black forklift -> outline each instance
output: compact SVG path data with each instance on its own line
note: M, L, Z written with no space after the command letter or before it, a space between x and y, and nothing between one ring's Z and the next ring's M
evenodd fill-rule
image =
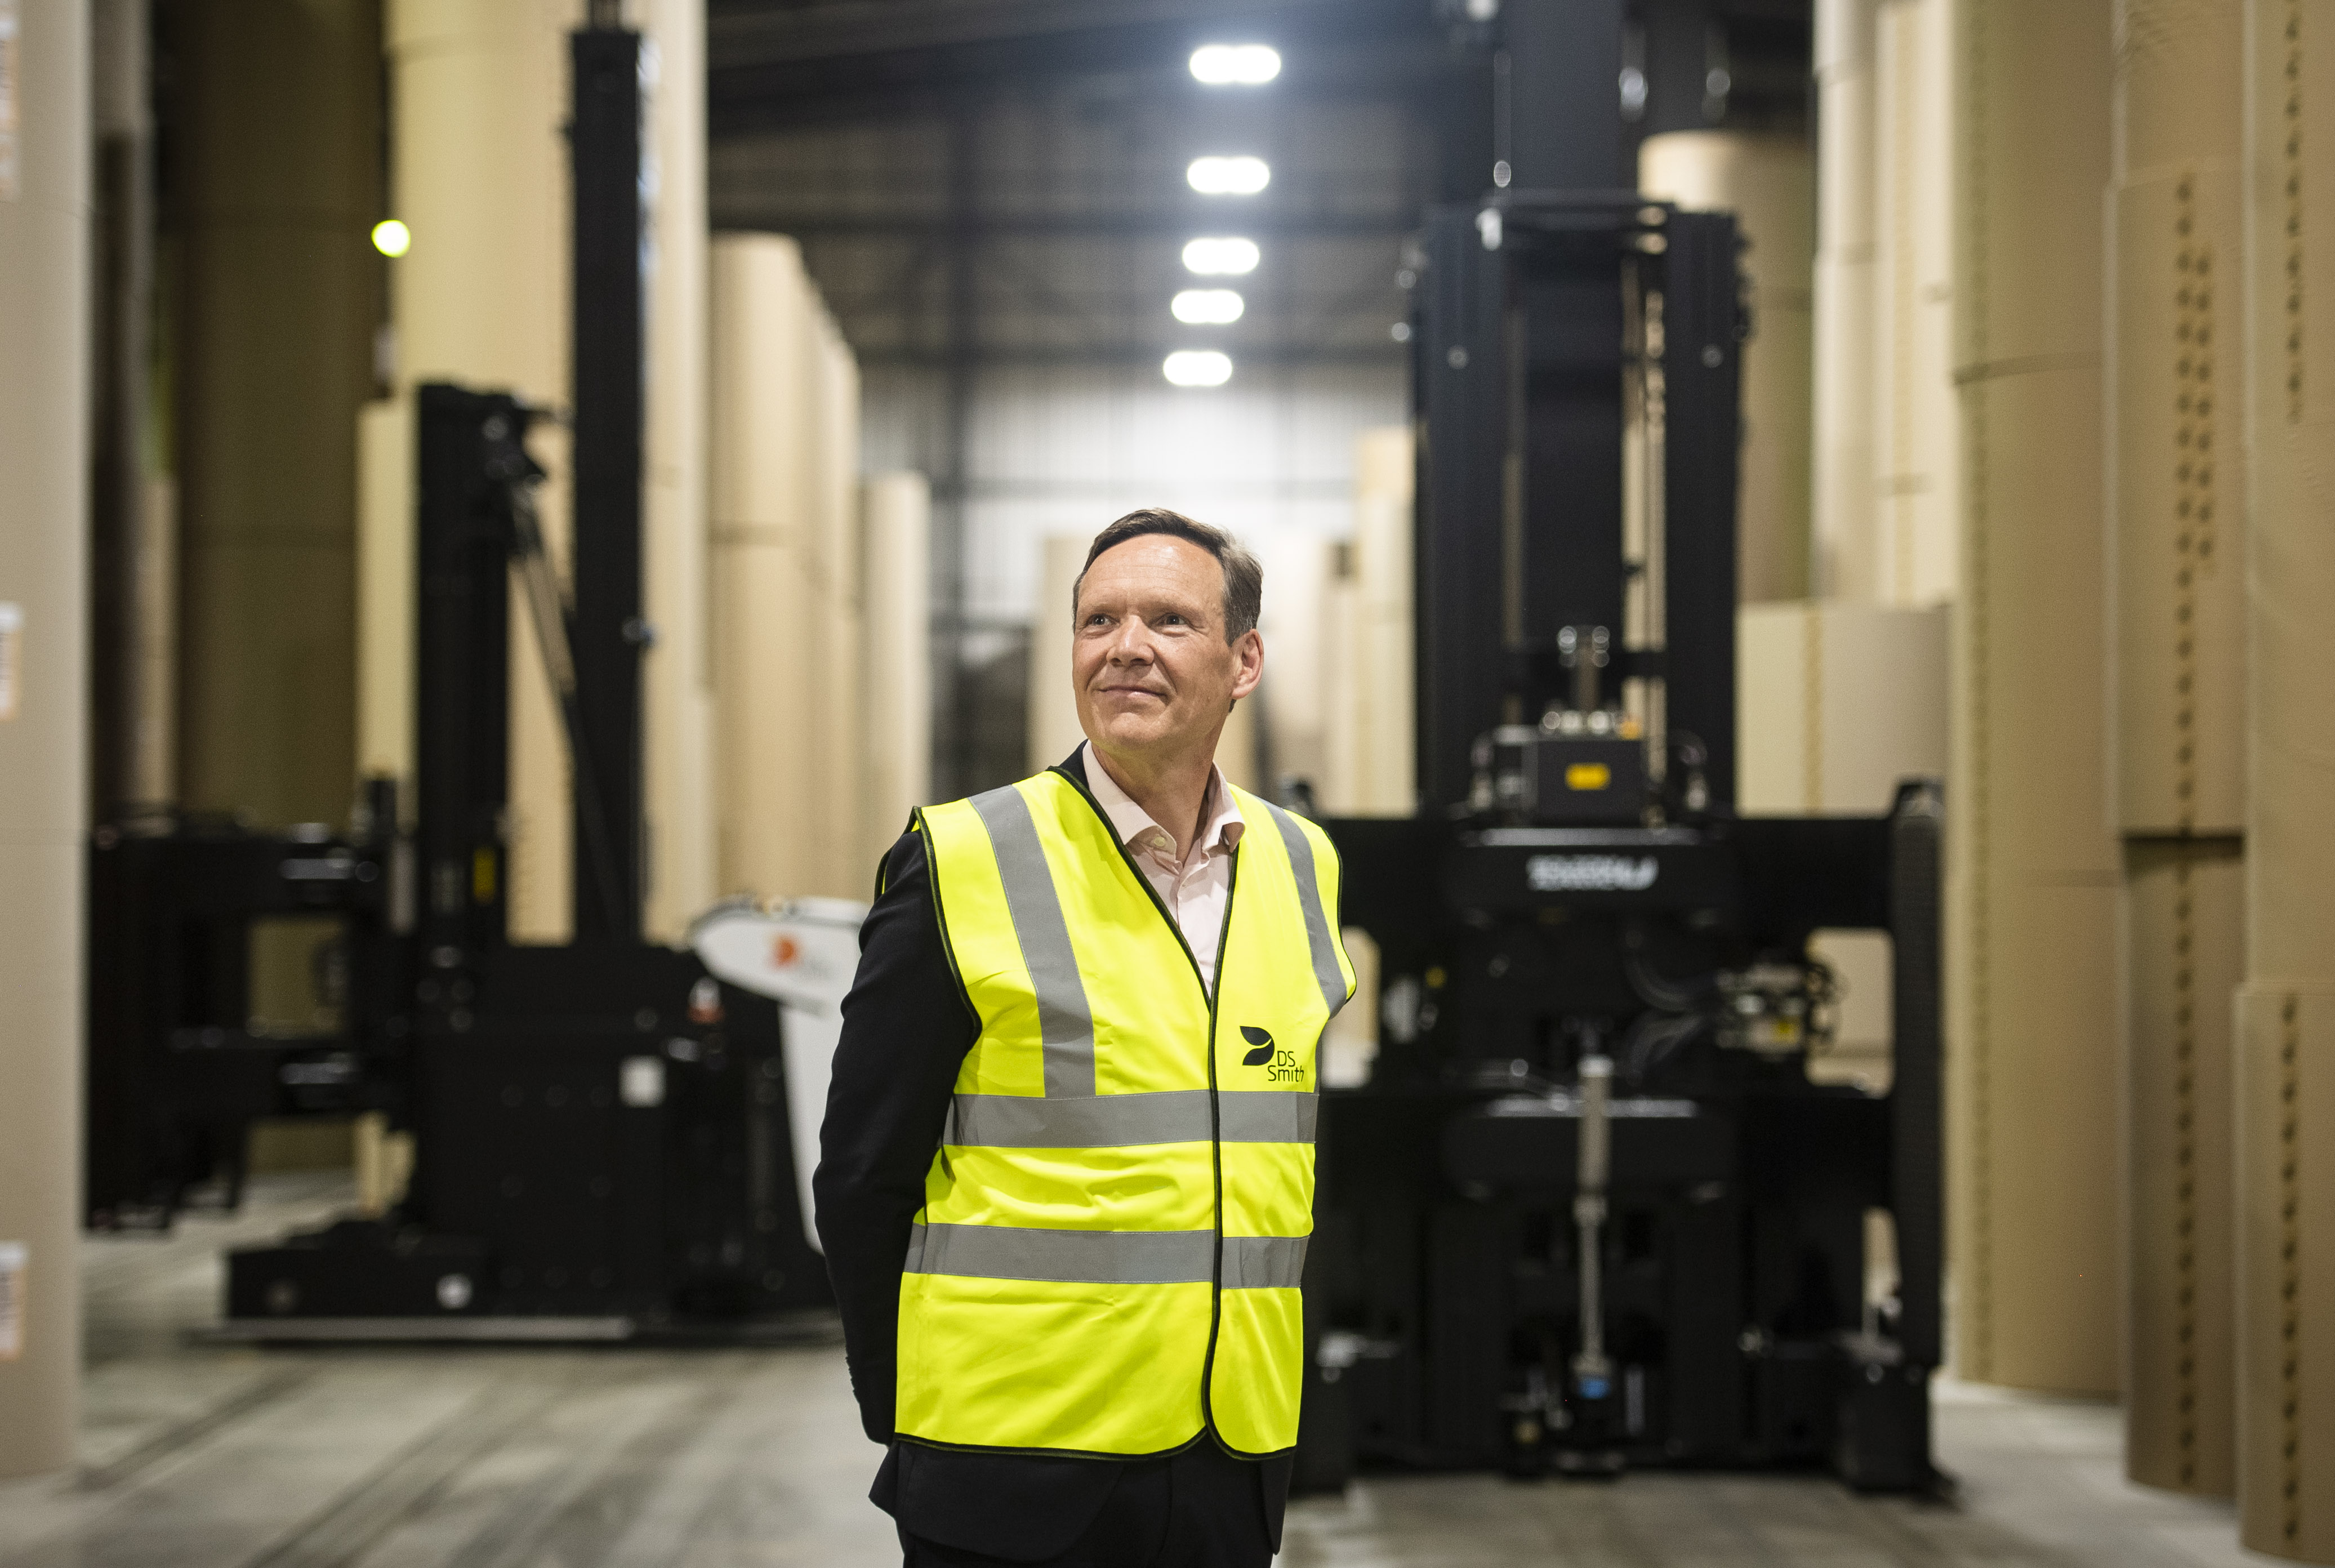
M410 1177L384 1211L229 1254L224 1337L261 1340L626 1338L792 1331L832 1305L825 1271L803 1222L777 1002L715 977L692 953L643 941L641 654L653 633L642 615L643 266L641 37L603 18L573 34L575 551L572 595L552 574L534 511L540 469L526 440L547 413L500 392L431 383L416 388L415 778L410 801L386 779L366 780L350 827L276 832L168 817L105 824L92 837L87 1222L95 1228L165 1227L192 1196L236 1200L247 1130L259 1118L375 1116L412 1156ZM573 771L575 940L565 946L518 945L508 937L508 748L512 585L553 684ZM330 924L314 962L317 1027L257 1031L250 1024L254 930L287 915Z
M1306 1266L1309 1357L1298 1482L1333 1488L1360 1466L1504 1468L1516 1476L1613 1476L1630 1466L1829 1466L1860 1489L1932 1486L1928 1383L1941 1359L1940 788L1908 779L1885 816L1792 818L1737 815L1736 530L1740 349L1749 333L1734 218L1643 198L1634 189L1614 87L1627 19L1621 0L1510 0L1478 41L1496 54L1494 188L1429 213L1413 248L1410 342L1416 458L1416 817L1325 821L1345 860L1343 921L1378 946L1378 1050L1364 1084L1323 1093L1315 1236ZM1892 1042L1885 1091L1810 1077L1835 1026L1837 983L1809 942L1817 931L1883 931L1890 938Z

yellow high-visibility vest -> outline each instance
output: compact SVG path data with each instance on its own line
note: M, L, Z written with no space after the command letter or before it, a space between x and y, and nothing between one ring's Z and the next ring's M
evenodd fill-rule
M900 1295L896 1433L927 1444L1132 1457L1176 1452L1208 1429L1232 1452L1260 1457L1294 1445L1302 1380L1301 1271L1312 1222L1318 1037L1355 983L1337 928L1339 861L1320 828L1244 791L1233 791L1243 818L1212 997L1182 936L1088 791L1057 769L1011 787L918 813L945 944L981 1031L966 1058L909 1247Z

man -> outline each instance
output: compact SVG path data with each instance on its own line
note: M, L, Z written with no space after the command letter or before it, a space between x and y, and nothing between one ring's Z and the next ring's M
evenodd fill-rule
M1095 539L1074 592L1073 686L1086 743L1060 765L1012 787L919 812L886 859L835 1063L814 1195L865 1430L889 1447L871 1496L896 1517L910 1568L1019 1563L1072 1568L1264 1568L1278 1547L1302 1379L1300 1272L1311 1221L1316 1040L1354 983L1337 938L1338 860L1319 828L1226 784L1213 760L1226 718L1262 677L1261 569L1226 533L1168 510L1147 508L1114 522Z

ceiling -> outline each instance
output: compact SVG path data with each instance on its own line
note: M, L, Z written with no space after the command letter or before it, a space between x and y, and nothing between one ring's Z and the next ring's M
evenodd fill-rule
M863 363L958 368L989 363L1154 363L1167 348L1205 344L1252 363L1397 363L1401 242L1430 202L1476 195L1489 167L1487 30L1467 21L1468 0L709 0L711 202L715 227L793 234ZM1652 91L1636 131L1709 125L1806 131L1809 0L1636 0L1629 34ZM1186 238L1221 232L1257 239L1264 261L1235 286L1246 308L1236 324L1194 330L1170 317L1169 298L1192 283L1177 259ZM1203 87L1186 68L1191 49L1206 42L1267 42L1283 54L1281 76L1264 87ZM1199 197L1185 182L1189 160L1206 153L1255 153L1271 165L1271 184L1255 197ZM1704 88L1714 67L1733 85L1715 102Z
M1167 348L1204 342L1253 362L1394 361L1400 239L1439 189L1437 106L1443 78L1458 67L1429 5L1410 0L831 0L802 5L714 0L710 20L712 215L716 227L794 234L864 363L1154 363ZM1240 323L1198 333L1171 318L1169 298L1192 282L1178 260L1184 240L1203 234L1241 234L1259 242L1264 261L1248 278L1223 280L1245 296ZM1284 57L1283 74L1264 88L1202 87L1186 67L1192 47L1210 40L1273 43ZM1198 197L1185 182L1190 159L1207 153L1255 153L1271 165L1271 185L1255 197Z

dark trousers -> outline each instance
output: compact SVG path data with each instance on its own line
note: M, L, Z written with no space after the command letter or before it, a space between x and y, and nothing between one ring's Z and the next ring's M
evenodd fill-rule
M1166 1459L1124 1462L1089 1461L1108 1475L1107 1492L1087 1527L1061 1552L1036 1558L1003 1557L954 1546L899 1528L906 1568L1268 1568L1274 1553L1282 1497L1267 1493L1286 1491L1285 1464L1268 1476L1269 1465L1235 1459L1206 1439Z

